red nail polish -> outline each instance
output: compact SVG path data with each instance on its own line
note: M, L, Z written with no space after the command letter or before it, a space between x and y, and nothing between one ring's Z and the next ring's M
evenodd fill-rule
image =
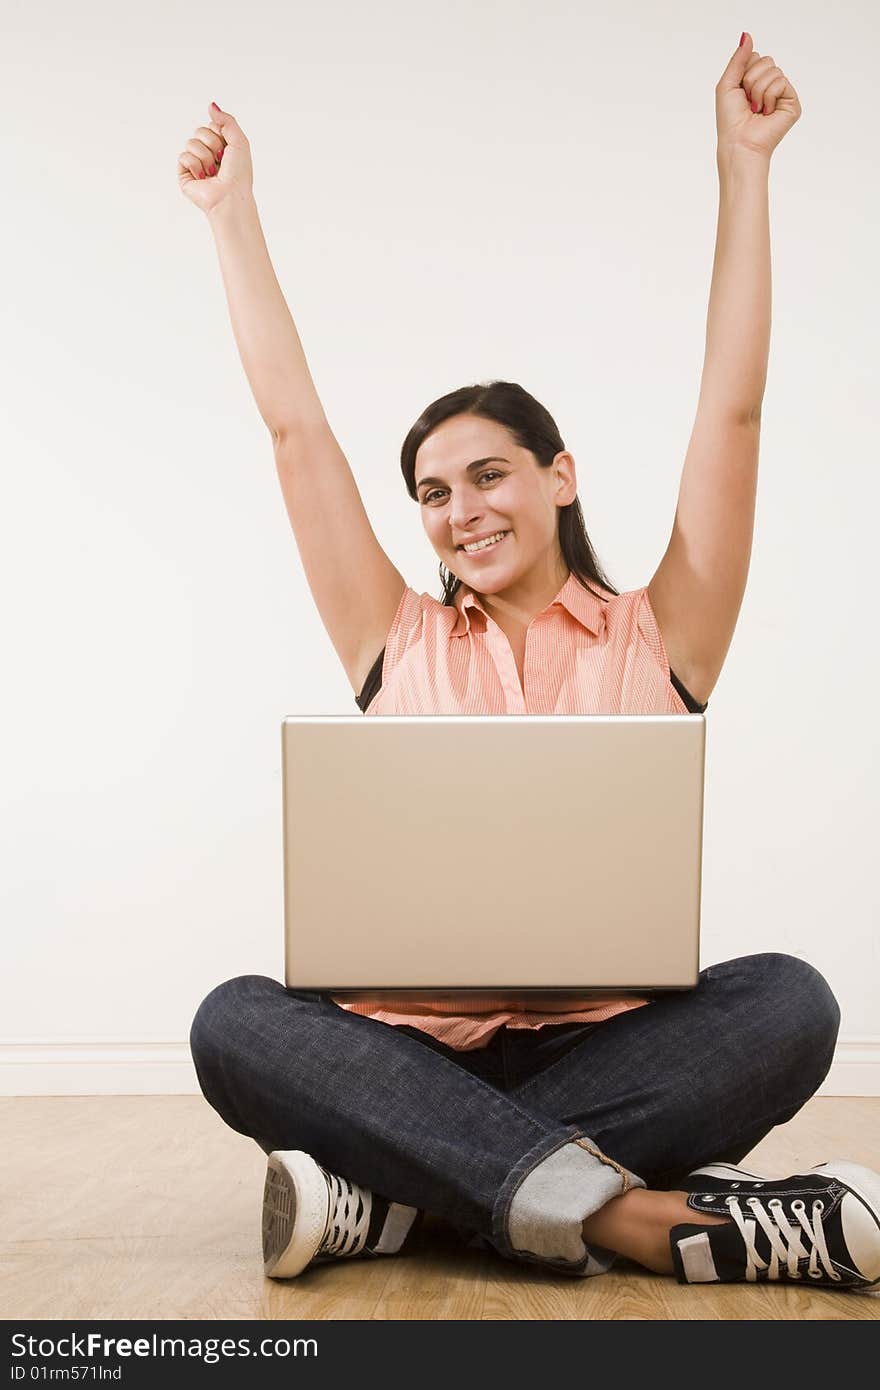
M746 32L744 30L743 32L738 46L742 46L744 42L746 36Z

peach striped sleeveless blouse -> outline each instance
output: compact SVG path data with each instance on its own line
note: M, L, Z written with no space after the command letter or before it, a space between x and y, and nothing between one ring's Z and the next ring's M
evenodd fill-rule
M615 596L596 583L597 598L571 574L553 601L528 624L522 686L508 639L466 584L459 587L452 606L407 586L371 678L381 675L379 691L370 697L370 678L357 702L367 715L486 714L699 713L707 707L696 702L671 670L645 587ZM436 997L394 994L368 995L359 991L332 994L331 998L344 1009L394 1025L410 1024L459 1051L485 1046L502 1025L517 1029L580 1021L596 1023L651 1002L647 999L587 998L559 994L521 998L506 994L467 996L467 1012L454 993Z

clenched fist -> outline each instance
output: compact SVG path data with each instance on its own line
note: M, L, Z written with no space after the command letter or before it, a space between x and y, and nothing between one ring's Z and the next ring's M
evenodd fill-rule
M789 79L769 55L762 56L754 51L751 34L744 32L739 46L730 59L716 87L716 119L719 159L743 152L769 161L775 148L802 115L799 98Z
M222 111L212 103L209 108L211 119L207 125L198 127L178 157L178 182L182 193L208 214L231 193L252 192L253 172L249 142L233 116Z

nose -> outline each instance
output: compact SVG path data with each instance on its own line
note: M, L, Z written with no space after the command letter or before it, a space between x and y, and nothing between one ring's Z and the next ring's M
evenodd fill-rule
M471 497L470 499L462 498L452 504L449 516L450 533L454 535L469 530L481 515L479 506L476 512L471 512L470 507L474 505L475 498Z

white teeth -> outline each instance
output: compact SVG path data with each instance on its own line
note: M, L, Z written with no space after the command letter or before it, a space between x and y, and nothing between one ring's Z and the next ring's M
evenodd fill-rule
M468 553L484 548L486 548L496 543L508 533L506 532L498 532L494 536L486 538L482 541L461 547Z

